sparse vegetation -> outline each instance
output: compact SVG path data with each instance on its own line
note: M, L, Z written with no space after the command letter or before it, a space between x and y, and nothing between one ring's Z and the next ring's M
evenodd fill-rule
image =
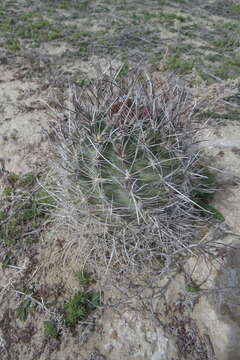
M17 39L8 39L7 41L6 39L5 46L6 48L12 51L17 51L21 49L21 44L19 40Z
M31 309L32 304L30 299L26 299L22 300L16 310L16 316L19 320L24 321L26 321L28 317L30 309Z
M20 39L25 40L33 47L39 46L43 42L54 40L62 37L59 27L53 25L36 11L31 12L17 15L12 15L12 12L7 10L4 14L0 20L0 30L6 33L7 39L4 44L9 50L16 51L21 49L22 45Z
M220 221L224 221L225 219L225 218L221 212L213 206L209 204L208 203L205 207L206 210L210 211L215 219Z
M182 23L193 20L188 15L187 17L173 13L168 13L161 10L159 11L145 11L144 10L142 14L135 15L137 14L132 15L131 18L134 24L137 25L146 23L151 22L151 21L155 23L158 22L168 26L173 26L176 21Z
M77 323L79 321L85 320L90 313L97 308L100 304L100 298L99 293L93 292L80 292L74 296L65 304L64 309L64 320L67 327L73 328Z
M212 111L205 111L198 115L199 119L219 119L234 120L238 120L240 119L240 115L239 112L233 112L223 113L219 113Z
M60 335L58 329L57 330L57 325L54 321L50 320L44 322L44 330L46 337L51 338L56 338L56 340L59 336Z
M186 286L186 290L188 293L192 293L195 294L199 292L200 291L202 290L195 284L189 284L187 285Z
M2 277L0 292L0 357L12 359L23 358L65 358L65 345L79 348L69 349L69 356L86 358L81 352L88 332L92 332L99 312L93 313L100 304L105 309L112 302L121 315L121 296L130 303L132 294L137 298L137 308L148 303L141 286L150 286L154 293L150 300L157 299L160 290L155 287L164 272L182 265L186 256L223 261L225 252L205 237L212 223L218 230L226 227L223 214L214 207L214 195L218 188L215 176L201 159L201 154L193 154L191 146L199 127L209 119L211 125L221 132L223 126L239 125L239 79L240 63L238 51L240 30L238 1L223 0L219 1L163 0L144 2L113 0L43 0L39 2L4 0L0 6L0 88L2 96L0 100L0 147L4 149L0 159L0 269ZM185 296L166 304L165 330L174 335L181 356L208 360L207 350L187 308L190 302L200 298L204 292L199 283L185 281L182 287ZM46 155L44 126L46 118L46 100L53 113L55 122L50 135L55 153ZM154 72L154 84L141 73L137 80L131 69L138 63L147 65L147 71ZM95 60L101 64L113 60L113 66L125 62L117 74L110 68L101 78L99 66L95 66ZM33 163L41 183L50 175L52 182L41 187L34 171L22 175L20 169L31 168ZM197 96L205 98L195 114L192 96L183 85ZM36 132L27 139L24 133L29 124L42 123ZM116 299L107 293L112 283L123 293ZM99 293L94 290L103 284L107 303L101 304ZM52 162L50 174L42 166L49 156ZM220 151L215 158L220 161L227 159L227 152ZM237 146L233 146L231 155L236 161L240 152ZM100 353L95 349L87 358L92 360ZM60 93L56 101L50 97L52 91ZM114 341L118 341L117 334L113 333ZM175 81L172 72L180 77ZM212 103L204 110L205 103ZM163 70L163 79L158 73ZM147 305L143 311L147 316ZM21 130L17 133L14 125ZM55 217L57 225L52 222Z
M79 281L80 285L85 287L90 285L91 284L95 282L95 281L90 273L85 271L79 271L75 273L75 278Z
M171 56L165 61L164 68L165 69L173 70L177 72L178 73L183 74L189 72L193 69L194 63L195 62L191 59L185 59L181 57L179 53L178 53Z
M238 56L237 56L230 59L228 59L223 62L219 65L215 67L215 74L221 79L234 79L238 77L239 76L240 66L240 57Z
M63 0L65 1L56 2L56 5L61 9L68 9L73 8L82 10L86 10L89 6L91 2L89 1L91 0L76 0L78 1L70 0Z
M212 215L216 220L223 221L225 220L224 217L219 210L218 210L213 206L211 204L212 199L213 201L214 195L214 189L216 192L216 186L217 182L215 176L206 169L208 168L204 168L202 174L203 176L201 180L201 185L204 189L204 185L208 190L212 189L212 193L205 192L201 190L200 191L196 190L193 191L192 195L195 202L204 209L211 213ZM202 214L204 216L207 214L203 211Z
M226 49L235 47L236 45L237 47L238 40L233 38L231 39L223 39L215 40L213 41L213 45L218 48L222 48Z
M224 28L230 31L240 31L240 24L238 23L225 23L223 26Z
M230 1L230 3L225 5L225 7L226 11L234 14L240 14L240 4L233 2Z
M49 209L53 206L53 200L47 192L42 187L34 189L34 185L36 185L36 177L31 172L22 176L19 176L11 172L7 177L8 184L3 191L3 197L0 204L1 206L0 221L0 241L8 247L14 247L19 241L24 242L24 239L31 238L31 243L37 240L36 236L46 220L49 213Z

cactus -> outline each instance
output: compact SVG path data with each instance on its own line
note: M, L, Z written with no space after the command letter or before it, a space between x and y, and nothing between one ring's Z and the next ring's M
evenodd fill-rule
M180 192L184 186L185 168L182 164L184 157L172 148L177 139L171 138L164 141L161 137L161 124L159 124L156 118L153 125L147 117L142 121L137 121L130 125L117 126L113 123L108 125L103 117L87 128L82 141L76 146L77 154L76 184L83 192L83 203L87 202L88 211L96 218L107 219L109 226L119 223L122 227L122 222L132 222L136 224L149 221L149 217L156 216L166 207L170 208L172 200L169 192L173 192L166 180L174 177L174 185Z
M205 185L204 169L200 162L199 154L193 151L192 145L198 132L193 120L194 103L190 96L170 79L161 81L157 90L153 85L148 76L142 71L129 72L125 78L119 78L119 72L91 82L86 88L82 89L72 85L72 115L55 123L53 127L55 135L55 175L58 183L55 193L61 209L61 220L78 229L87 224L91 224L88 231L91 232L93 224L104 227L103 235L96 234L80 244L80 249L87 257L86 251L99 258L103 257L115 264L121 260L124 266L153 260L160 257L166 260L170 255L185 253L195 240L196 231L201 224L201 212L203 208L195 202L193 194L201 192L212 193L214 188Z

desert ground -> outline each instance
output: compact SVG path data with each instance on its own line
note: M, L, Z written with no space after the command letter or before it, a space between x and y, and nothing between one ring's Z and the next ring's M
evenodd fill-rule
M239 251L240 223L240 6L239 0L151 0L147 1L137 0L0 0L0 246L0 358L4 360L123 360L192 360L240 360L240 312L239 297L240 275ZM215 221L209 225L208 235L226 246L216 261L190 258L178 271L156 281L156 286L128 297L121 286L103 285L92 271L82 273L75 241L67 229L52 221L51 211L54 207L45 185L48 180L48 167L52 160L51 145L49 141L49 123L58 116L61 105L66 98L71 83L83 88L88 80L96 78L98 67L121 66L126 70L140 64L156 79L171 76L194 97L198 108L198 121L202 127L200 147L216 175L219 189L211 203L218 211ZM89 315L82 321L65 319L68 308L74 318L79 293ZM87 308L86 298L94 305L91 311ZM48 211L43 207L48 204Z

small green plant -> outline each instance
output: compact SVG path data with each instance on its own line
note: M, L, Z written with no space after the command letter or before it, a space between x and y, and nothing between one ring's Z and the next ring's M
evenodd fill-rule
M18 18L20 18L20 20L24 21L28 21L30 19L37 18L39 15L40 14L36 11L29 11L31 12L27 12L22 15Z
M47 41L51 41L53 40L62 38L62 35L60 29L52 29L54 30L50 30L47 34L46 39Z
M57 339L60 335L59 331L57 327L57 325L54 321L50 320L46 321L44 321L44 330L46 337L50 338L54 338Z
M180 54L177 53L169 57L166 61L164 65L164 69L167 70L173 70L181 74L183 74L189 72L193 69L194 63L192 59L185 59L181 58Z
M5 219L5 212L4 211L0 211L0 222L3 221ZM6 195L8 196L9 194L7 193ZM11 194L11 193L10 193Z
M238 56L236 56L224 61L219 65L213 68L214 71L217 76L222 79L234 79L238 77L239 76L240 66L240 57Z
M17 263L17 259L13 252L9 250L9 251L6 252L2 257L1 261L1 265L3 270L7 268L9 264L10 265L16 265Z
M5 196L9 198L12 194L13 196L14 191L12 187L10 186L6 186L3 191L3 196ZM2 211L2 216L1 216L2 218L4 213Z
M79 87L83 88L90 85L91 83L92 82L88 79L76 79L75 82Z
M80 292L77 294L66 303L64 307L64 319L66 326L73 328L77 323L79 321L85 320L90 313L97 308L100 304L100 298L99 293L95 292Z
M230 31L235 31L240 30L240 24L238 23L226 23L223 25L224 29L226 29Z
M57 6L61 9L67 9L74 8L84 10L86 10L90 4L90 0L76 0L78 1L70 0L63 0L65 1L60 1L59 5Z
M80 32L79 30L78 32L74 32L69 36L69 40L75 40L87 38L91 38L92 34L91 32L83 31Z
M193 23L191 24L182 26L181 28L181 32L185 35L183 36L188 36L190 38L196 37L198 32L199 32L201 28L200 28L199 24L195 23ZM191 48L192 50L192 45Z
M239 55L234 57L230 59L229 59L227 63L232 66L240 69L240 57Z
M156 11L144 11L142 14L136 15L135 14L131 17L133 24L138 25L141 23L147 23L151 21L158 22L162 23L162 24L170 26L174 24L175 21L179 21L180 23L184 23L187 21L192 21L191 17L187 17L180 15L179 15L172 13L166 13L162 11Z
M190 16L186 17L181 15L178 15L170 13L162 13L160 16L160 20L163 20L161 21L166 22L170 24L173 24L176 20L182 23L187 22L185 21L190 21L192 20Z
M219 113L211 111L205 111L200 114L199 114L198 118L201 119L210 119L208 118L215 119L225 119L236 120L240 120L240 114L239 112L235 112Z
M187 20L191 20L191 18L189 17L185 17L181 15L177 15L173 13L165 13L161 11L149 12L151 11L144 11L143 14L143 18L144 22L147 22L152 19L156 19L165 24L172 25L176 20L180 22L186 22Z
M68 1L63 1L59 3L59 8L62 9L67 9L71 8L71 3Z
M202 170L202 177L200 181L202 189L204 189L204 188L209 190L209 192L205 191L200 191L194 190L192 194L192 196L195 202L204 209L211 213L213 218L220 221L224 221L225 219L221 212L211 205L211 201L213 200L214 194L216 190L217 182L215 175L208 170L208 169L203 167ZM207 214L203 211L202 215L204 216Z
M27 173L21 176L21 178L20 178L18 183L19 187L28 188L32 186L36 183L36 177L33 173L29 172L30 173Z
M121 67L120 71L119 71L117 76L115 80L117 81L120 80L127 75L130 70L129 64L127 63L123 63L123 65Z
M17 39L8 39L3 43L5 44L3 44L5 48L11 51L15 52L20 50L21 49L21 45L19 40Z
M200 287L194 284L189 284L187 285L186 286L186 291L189 293L197 293L201 291L201 289L199 288Z
M133 14L131 17L132 23L135 25L139 25L141 22L141 16Z
M236 14L240 14L240 4L238 4L234 2L230 2L229 4L225 5L226 10L231 13Z
M204 208L209 211L212 215L214 219L221 221L224 221L225 219L225 218L221 212L213 206L209 204L206 204Z
M95 282L90 273L85 271L79 271L75 273L75 277L79 282L81 286L88 286L93 283Z
M31 307L31 300L29 299L26 299L22 300L16 310L16 316L19 320L24 321L26 321Z
M21 176L11 172L7 177L8 184L3 191L3 196L1 204L0 223L0 241L4 243L7 246L11 247L16 245L19 241L19 240L31 238L31 242L37 241L37 234L34 230L40 229L49 215L49 210L53 204L53 200L49 194L41 187L34 189L36 182L36 176L32 173L28 173Z
M75 4L74 8L75 7L78 9L85 10L89 7L90 3L90 0L78 0Z
M228 49L233 48L239 46L240 43L238 39L231 37L233 38L228 38L224 39L214 40L212 43L212 45L218 48L223 49Z
M57 26L51 23L38 12L36 11L29 12L24 14L18 13L13 17L12 13L7 8L5 12L0 21L0 30L5 34L7 39L4 43L4 46L8 49L12 51L17 51L27 44L29 44L32 46L39 46L42 42L54 40L62 37L62 33L59 26Z
M15 173L12 172L8 174L7 176L7 180L13 187L19 179L19 176Z

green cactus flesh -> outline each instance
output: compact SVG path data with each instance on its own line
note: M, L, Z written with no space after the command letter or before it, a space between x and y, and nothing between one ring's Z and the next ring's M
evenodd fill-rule
M180 166L182 157L166 150L167 146L161 146L161 142L160 135L154 132L151 126L145 127L140 123L128 128L124 129L125 133L121 134L121 129L108 124L101 119L101 124L97 126L89 126L85 135L77 147L77 169L76 184L84 195L83 198L87 204L90 214L103 219L111 216L111 224L114 220L124 219L128 221L139 221L139 218L145 218L147 209L148 216L157 212L160 207L169 204L169 189L165 184L165 179L174 176L175 180L175 185L184 183L184 178L183 167ZM175 141L171 138L171 144Z

